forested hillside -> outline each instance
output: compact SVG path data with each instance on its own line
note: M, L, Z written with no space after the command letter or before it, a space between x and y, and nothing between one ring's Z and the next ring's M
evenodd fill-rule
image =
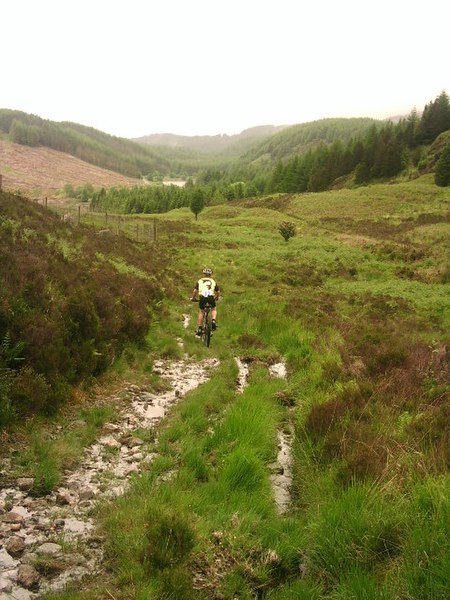
M4 132L11 141L33 147L44 146L70 154L87 162L132 177L139 177L157 172L166 174L170 172L170 165L167 161L149 148L128 140L109 135L90 127L68 122L55 122L43 119L37 116L13 110L0 109L0 132Z
M136 138L135 141L151 146L176 148L212 155L222 154L238 156L243 154L248 148L258 143L261 139L265 139L271 137L281 130L290 126L275 126L267 125L246 129L239 134L231 135L221 134L213 136L183 136L172 134L154 134Z
M258 158L250 163L244 159L235 161L225 168L210 168L199 171L194 181L190 179L184 188L143 188L125 189L115 188L95 194L93 200L94 207L129 213L156 213L200 203L201 206L277 193L321 192L328 189L366 185L372 182L398 178L411 179L426 173L436 171L435 183L444 187L450 183L450 105L448 96L444 91L437 99L426 106L421 117L415 112L397 123L372 123L362 120L329 120L288 129L271 138L260 157L268 156L266 166L258 165ZM273 163L272 156L292 157ZM362 130L355 135L355 124Z

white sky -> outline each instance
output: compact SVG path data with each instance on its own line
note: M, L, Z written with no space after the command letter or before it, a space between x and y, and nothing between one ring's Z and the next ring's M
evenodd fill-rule
M379 118L408 113L415 107L420 110L443 90L450 92L448 0L308 0L3 0L0 12L0 108L17 109L56 121L67 120L87 125L118 136L131 137L164 132L188 135L232 134L257 125L301 123L327 117L369 116Z

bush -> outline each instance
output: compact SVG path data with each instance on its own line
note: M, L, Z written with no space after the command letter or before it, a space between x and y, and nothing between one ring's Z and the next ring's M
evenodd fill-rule
M296 228L294 223L292 222L284 221L279 225L278 229L280 233L286 242L292 237L296 236Z

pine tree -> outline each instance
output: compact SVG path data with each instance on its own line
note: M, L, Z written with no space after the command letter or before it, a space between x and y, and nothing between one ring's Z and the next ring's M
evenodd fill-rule
M421 131L421 141L425 144L429 144L434 141L439 134L450 129L450 101L448 96L444 90L436 99L435 101L425 106L422 116L420 129Z
M199 214L203 209L205 205L205 200L203 190L197 189L193 194L191 199L190 206L191 210L195 216L195 220L197 220Z

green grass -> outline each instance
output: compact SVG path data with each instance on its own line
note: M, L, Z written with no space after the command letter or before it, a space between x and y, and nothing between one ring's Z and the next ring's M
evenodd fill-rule
M187 208L156 216L160 245L175 257L177 274L175 282L164 281L174 293L152 324L143 349L122 360L122 374L130 367L150 376L153 361L160 357L177 358L185 351L199 359L213 355L222 361L209 382L189 394L163 423L154 446L159 457L126 495L106 511L102 526L107 534L107 554L118 598L265 598L271 600L395 600L444 599L449 572L448 554L448 357L450 301L448 291L448 191L434 186L427 175L414 181L282 198L260 199L207 207L196 222ZM218 306L218 329L208 350L194 338L197 308L187 300L204 264L212 265L223 296ZM277 431L292 422L295 429L292 501L288 515L278 515L270 482L270 466L277 454ZM243 394L236 393L236 355L246 359L250 368L249 384ZM267 366L282 359L287 363L288 381L269 379ZM277 231L280 222L294 219L298 233L286 243ZM192 315L189 329L182 328L181 313ZM89 598L88 592L73 597Z

